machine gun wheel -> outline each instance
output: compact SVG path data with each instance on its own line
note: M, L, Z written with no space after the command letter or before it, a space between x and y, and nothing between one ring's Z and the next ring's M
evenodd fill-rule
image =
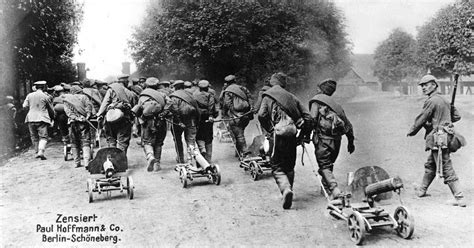
M396 229L397 232L399 236L405 239L407 239L411 238L414 232L414 219L412 215L409 212L407 208L403 206L398 206L400 207L397 207L394 213L394 218L398 225Z
M249 169L251 177L254 181L257 181L259 177L258 165L257 164L255 161L251 161L249 164Z
M348 226L350 233L350 237L353 242L357 245L363 244L362 243L365 237L366 229L365 222L363 217L359 212L355 211L353 211L350 215L348 219Z
M128 176L127 179L127 194L130 200L132 200L134 196L134 185L133 180L131 176Z
M179 177L181 182L183 186L183 188L186 188L188 184L188 177L186 168L182 167L181 166L179 173Z
M92 179L90 178L88 179L87 180L87 188L89 199L89 203L92 203L93 201L93 193L94 185L95 185Z
M212 180L212 181L214 184L219 185L221 181L221 174L219 166L216 164L214 164L212 170L211 174Z

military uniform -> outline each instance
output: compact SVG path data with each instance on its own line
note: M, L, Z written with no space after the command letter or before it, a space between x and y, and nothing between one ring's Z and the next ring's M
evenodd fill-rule
M69 135L71 139L74 161L77 167L81 167L81 149L83 155L84 165L87 166L91 158L91 149L90 145L91 135L91 128L89 123L87 123L88 119L92 116L92 104L87 96L82 94L82 89L77 86L72 86L71 90L71 94L66 94L64 97L64 108L65 112L68 117L69 131Z
M195 145L196 139L197 127L200 118L199 109L196 101L191 93L183 88L185 83L181 81L176 81L174 85L176 90L170 95L171 103L172 101L171 110L174 116L173 121L172 131L175 142L178 155L177 160L179 163L183 163L184 159L183 146L181 137L184 131L184 138L188 147L191 145Z
M131 133L133 117L131 111L131 107L134 106L137 100L135 95L124 86L123 82L128 82L125 76L118 79L123 81L122 82L116 83L112 83L107 91L97 115L102 116L112 109L120 109L123 113L123 117L116 121L106 120L105 125L106 137L109 147L117 147L127 154L127 151L131 137Z
M223 97L222 115L229 118L236 118L228 122L231 134L234 138L236 143L236 148L240 156L244 156L248 153L247 149L247 145L244 133L245 129L249 123L249 121L253 119L253 115L252 111L253 103L250 92L243 86L235 84L235 77L231 76L226 77L226 81L232 83L224 90ZM238 102L240 104L235 104Z
M103 97L98 89L93 87L97 84L95 83L97 82L87 79L83 82L83 87L82 92L84 95L88 97L90 105L91 103L92 105L92 114L94 117L97 113L103 100ZM92 147L96 140L100 139L100 137L95 136L99 134L97 132L93 132L92 128L91 131L91 147ZM95 127L100 128L98 124L98 120L96 119L90 119L91 122Z
M29 108L28 114L25 119L25 123L28 123L30 135L33 144L37 153L36 157L42 159L42 160L46 159L44 154L46 147L48 139L48 126L52 125L52 121L54 118L54 111L50 101L50 96L44 92L43 92L42 88L46 86L46 81L40 81L33 84L38 87L36 91L28 94L23 104L23 108Z
M138 118L142 128L142 142L145 154L148 164L147 170L150 172L154 170L157 171L161 170L160 164L162 149L167 131L167 124L164 118L168 115L170 106L170 101L165 94L156 90L159 80L152 77L145 82L146 88L141 93L137 104L133 109L133 111Z
M258 117L261 127L270 135L270 143L273 144L273 151L271 156L272 174L276 182L283 197L283 208L287 209L291 207L293 195L294 171L296 156L297 139L296 134L296 129L294 130L294 134L286 135L276 135L275 127L281 120L285 116L290 117L297 128L301 128L303 133L311 132L310 128L311 118L307 110L295 96L284 89L286 85L286 75L282 73L276 73L272 78L272 83L273 87L263 93L261 106L258 112Z
M351 154L355 149L354 144L354 137L352 125L339 104L338 104L330 97L336 89L336 81L328 79L318 85L320 92L309 101L309 106L314 125L313 143L315 148L315 155L319 168L318 172L323 178L322 182L327 191L334 199L341 193L333 173L334 164L338 156L340 149L342 135L346 135L348 142L348 150ZM333 115L332 118L338 118L342 119L340 132L334 133L334 130L331 130L332 125L323 125L326 117L322 116L324 112L329 107L333 113L338 115L337 117Z
M442 175L444 179L444 183L448 185L455 199L454 205L465 206L463 193L460 188L459 179L454 170L450 156L451 150L447 147L442 148L435 146L433 140L434 133L440 130L444 132L443 126L447 126L453 122L459 121L461 118L457 110L454 106L451 107L450 103L436 92L437 87L436 78L430 75L426 75L421 80L419 84L422 85L427 84L432 82L436 84L436 88L431 92L427 92L428 97L424 103L422 111L416 118L415 122L408 132L407 136L415 136L423 126L426 130L425 138L426 142L425 149L430 151L427 161L424 166L425 167L425 171L421 186L418 190L418 196L421 197L426 196L426 192L436 175L437 161L439 152L442 152Z
M200 110L200 119L197 130L196 140L200 151L206 160L210 163L212 158L212 152L213 130L213 123L208 120L218 116L218 112L216 108L216 104L214 95L209 91L209 82L205 80L201 80L198 84L199 90L194 92L193 96L196 100Z
M55 111L56 115L55 117L55 121L59 130L63 144L68 147L70 147L71 146L70 141L68 127L68 118L64 110L64 96L65 92L63 87L58 85L54 87L55 92L59 95L53 98L53 107Z

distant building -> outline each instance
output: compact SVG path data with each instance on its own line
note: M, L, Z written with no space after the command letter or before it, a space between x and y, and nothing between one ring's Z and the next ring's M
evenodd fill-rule
M381 85L378 80L373 73L373 67L375 63L372 54L356 54L351 57L352 64L351 68L346 75L338 80L338 90L336 91L336 95L342 97L350 97L355 95L359 93L370 91L381 91Z

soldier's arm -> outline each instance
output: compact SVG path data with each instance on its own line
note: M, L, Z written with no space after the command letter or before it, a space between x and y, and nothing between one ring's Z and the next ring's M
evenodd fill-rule
M242 88L246 95L250 106L252 109L254 106L254 101L250 92L246 87L242 87Z
M160 113L160 117L162 118L171 117L172 115L171 109L172 107L172 103L171 99L167 96L165 98L165 107L164 105L162 113Z
M29 108L29 97L28 94L24 101L22 106L24 107L22 108Z
M262 128L268 133L271 133L273 130L273 126L271 122L271 102L272 100L268 97L263 97L261 105L259 110L258 111L258 119Z
M93 109L93 104L91 100L86 96L84 96L83 99L83 101L86 107L86 119L90 119L91 115L92 117Z
M318 122L319 118L319 109L320 105L316 102L313 102L310 109L310 114L312 118L312 121L313 129L316 129L319 124Z
M108 105L112 102L112 90L110 89L108 89L105 95L101 105L98 112L97 111L97 116L99 116L104 115L106 110L107 110Z
M415 118L415 122L408 132L407 136L412 136L416 135L421 128L429 121L433 113L435 105L431 101L427 100L424 104L422 112Z

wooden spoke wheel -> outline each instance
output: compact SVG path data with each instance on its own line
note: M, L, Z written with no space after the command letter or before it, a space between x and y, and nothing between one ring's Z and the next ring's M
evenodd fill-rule
M182 166L179 172L179 177L182 184L183 188L186 188L188 185L188 175L187 170L183 167Z
M89 203L92 203L93 201L93 191L95 187L95 184L91 178L90 178L88 179L87 180L87 188L89 200Z
M251 161L249 165L249 169L251 177L254 181L257 181L259 177L258 165L257 164L255 161Z
M221 174L219 166L216 164L213 165L213 170L211 176L212 176L212 180L214 184L219 185L221 181Z
M128 176L127 179L127 195L131 201L134 197L134 185L133 180L131 176Z
M348 226L351 240L357 245L363 244L362 243L365 237L366 229L364 220L362 216L359 212L355 211L353 211L350 215L348 219Z
M394 213L394 218L396 221L398 225L396 229L398 235L402 237L403 238L407 239L411 238L414 232L414 219L412 215L411 215L406 207L400 206L398 207L397 207Z

